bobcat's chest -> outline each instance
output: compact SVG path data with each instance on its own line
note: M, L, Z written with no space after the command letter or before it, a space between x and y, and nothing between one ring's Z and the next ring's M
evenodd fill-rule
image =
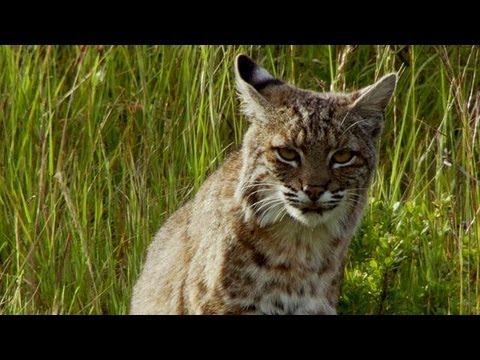
M265 292L256 303L256 313L260 314L283 315L332 314L336 314L335 306L330 295L332 291L331 286L331 276L326 275L322 276L313 277L303 280L299 280L297 284L274 289Z
M340 276L340 263L334 250L329 257L323 257L321 261L308 263L305 258L302 263L289 263L285 261L276 262L266 257L257 254L249 265L242 267L237 264L231 268L231 276L229 280L224 282L230 303L241 312L261 314L336 314L335 310ZM310 254L304 254L307 258Z
M230 245L224 257L222 276L223 297L226 301L227 307L235 313L272 314L335 314L335 310L341 262L341 252L344 242L324 228L314 230L294 226L283 226L270 232L252 231L238 233L238 237Z

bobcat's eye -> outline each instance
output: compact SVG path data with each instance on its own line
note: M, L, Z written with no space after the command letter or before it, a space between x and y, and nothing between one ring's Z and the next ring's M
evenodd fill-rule
M286 161L290 162L293 161L298 161L300 160L300 156L298 152L293 149L289 148L278 148L277 151L278 156L283 160Z
M332 157L332 160L337 164L345 164L352 160L354 156L354 154L352 151L348 150L341 150L336 152L335 152Z

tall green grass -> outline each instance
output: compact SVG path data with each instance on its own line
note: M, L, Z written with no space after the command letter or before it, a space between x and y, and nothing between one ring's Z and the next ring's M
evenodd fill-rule
M343 314L480 314L480 239L479 144L480 66L479 47L379 46L1 46L0 51L0 253L0 314L127 314L132 287L140 271L146 249L155 231L172 212L192 195L232 148L239 145L247 125L239 112L233 82L233 58L241 51L249 54L274 74L299 86L320 91L342 91L363 87L389 71L399 71L400 77L395 96L386 113L387 120L380 146L380 161L364 220L351 248L339 309Z

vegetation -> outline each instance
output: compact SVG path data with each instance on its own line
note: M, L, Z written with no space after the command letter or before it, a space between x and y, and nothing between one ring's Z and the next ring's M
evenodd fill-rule
M1 46L0 51L0 241L0 314L127 314L132 288L141 268L145 251L155 231L176 208L192 195L233 146L238 146L248 125L240 114L233 83L233 59L238 52L246 52L273 73L299 86L319 91L358 89L387 72L399 71L400 78L392 104L388 106L386 127L381 140L381 156L364 221L351 247L339 309L344 314L480 314L480 153L479 125L480 121L480 47L464 46L87 46Z

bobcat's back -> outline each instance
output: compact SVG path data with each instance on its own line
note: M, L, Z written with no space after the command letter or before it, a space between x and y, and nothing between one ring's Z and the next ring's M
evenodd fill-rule
M199 190L195 198L176 211L166 222L156 235L148 251L146 262L141 275L134 289L131 313L155 313L168 314L197 312L191 308L190 303L200 305L209 294L208 288L217 281L222 260L217 254L222 253L222 241L232 230L230 223L239 217L240 209L234 200L236 177L241 167L239 152L231 154L218 170L209 177Z

